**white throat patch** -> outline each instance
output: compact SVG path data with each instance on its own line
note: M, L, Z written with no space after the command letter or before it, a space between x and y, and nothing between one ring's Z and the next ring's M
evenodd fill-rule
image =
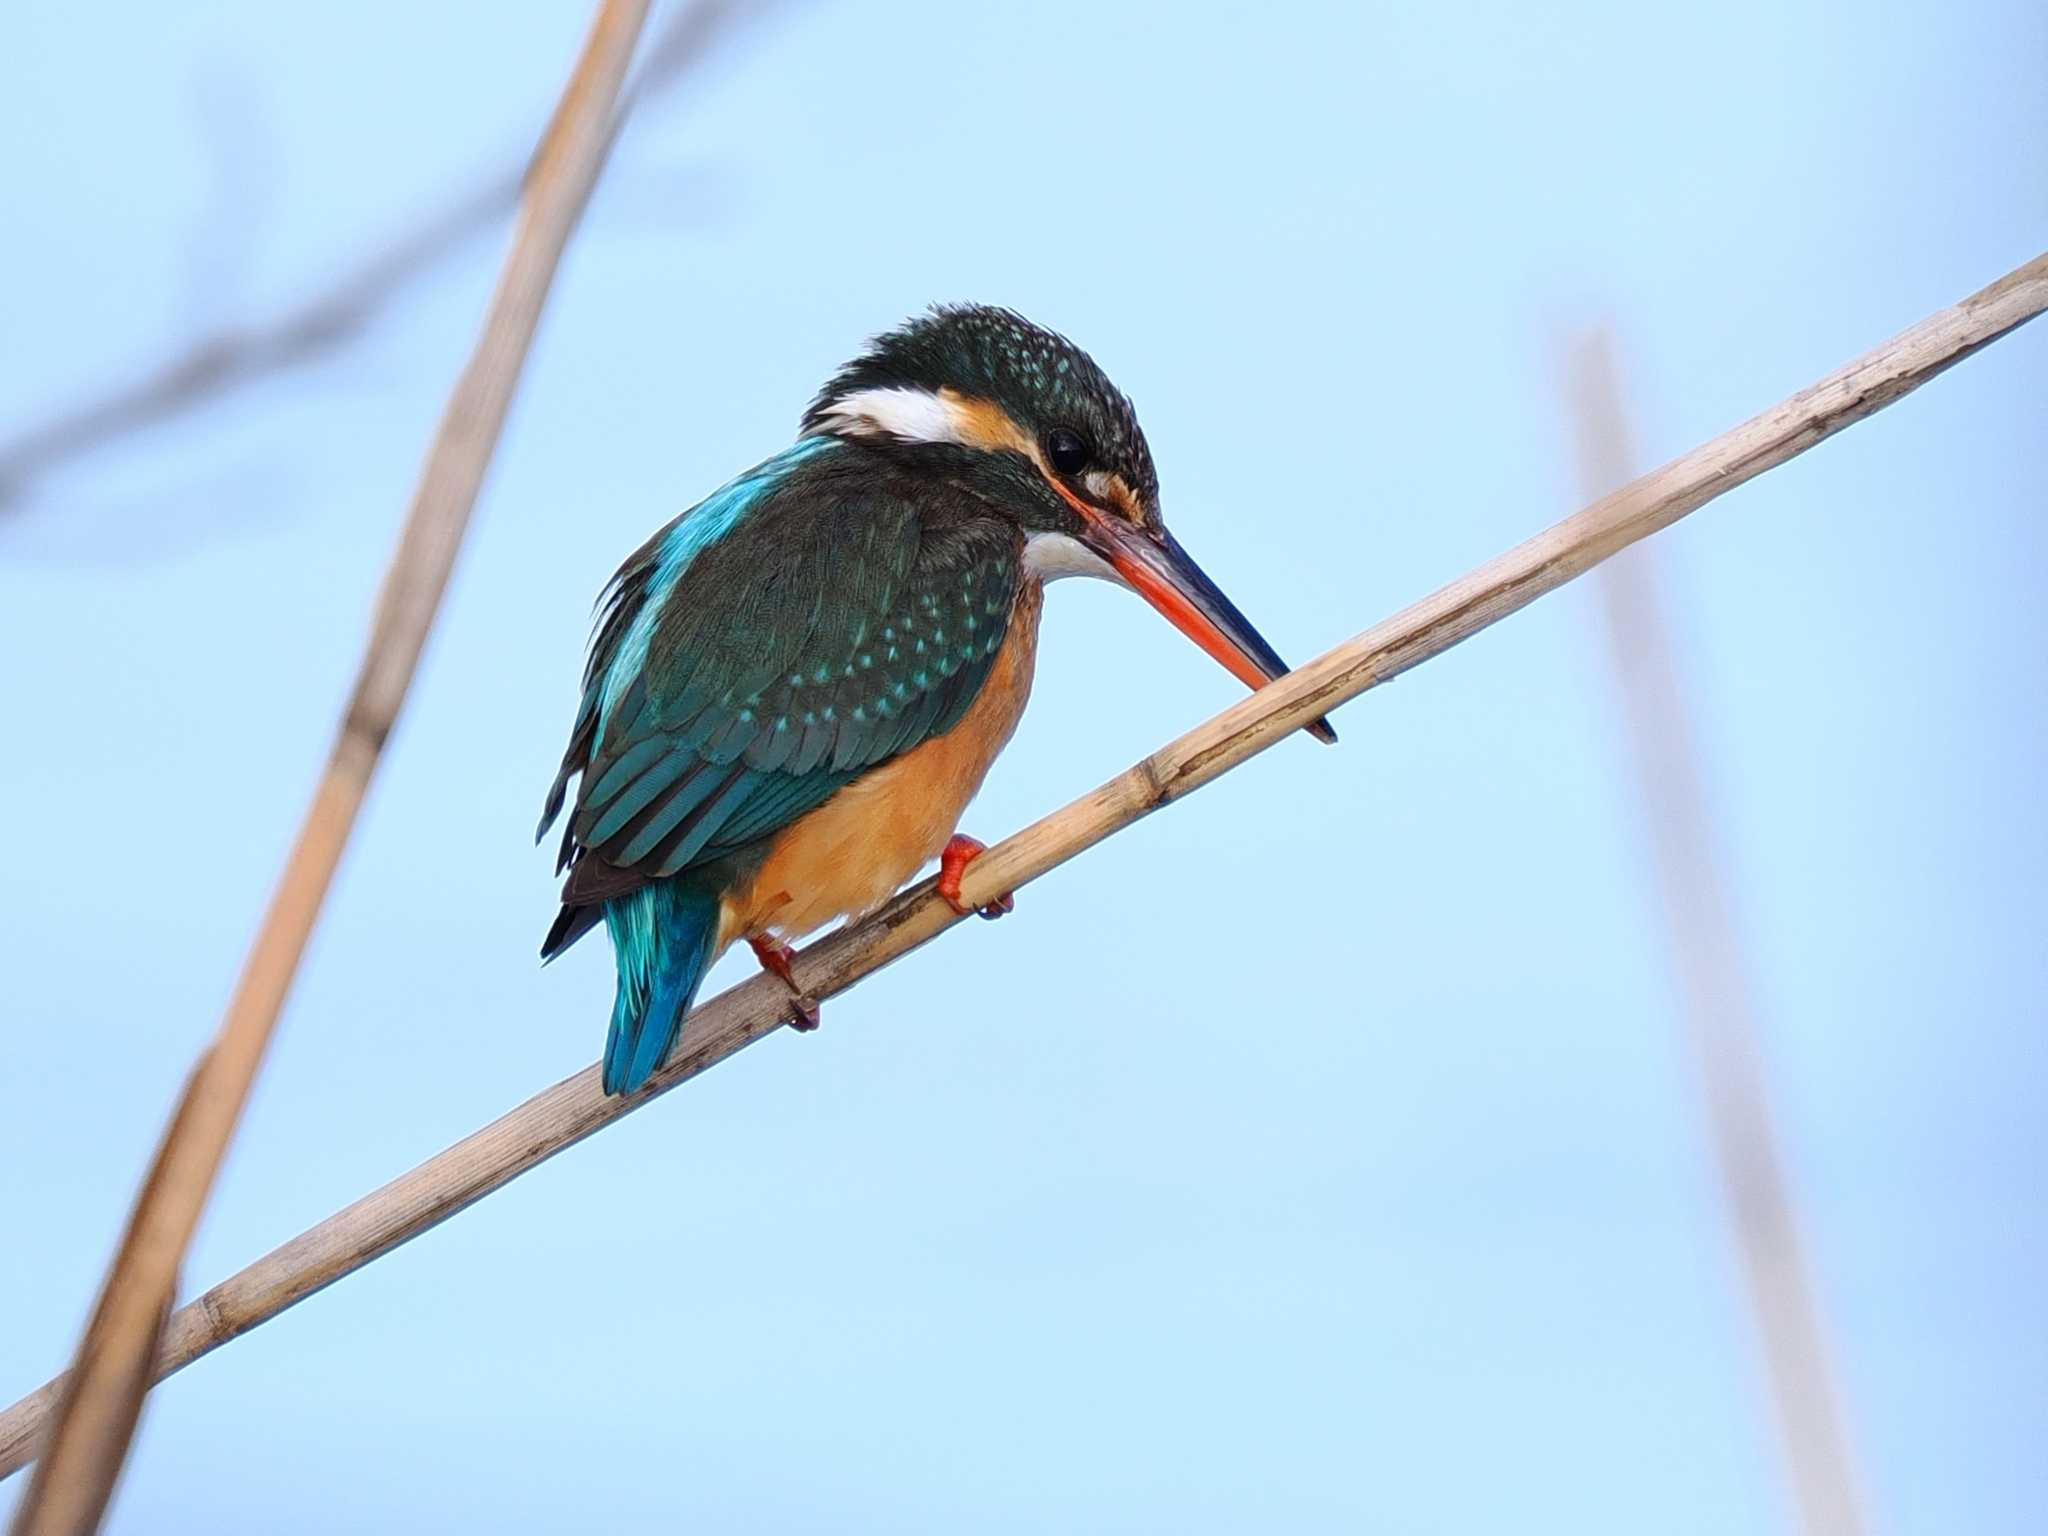
M1113 567L1079 540L1065 533L1035 532L1027 538L1024 554L1024 569L1026 574L1042 583L1073 576L1086 576L1127 585Z

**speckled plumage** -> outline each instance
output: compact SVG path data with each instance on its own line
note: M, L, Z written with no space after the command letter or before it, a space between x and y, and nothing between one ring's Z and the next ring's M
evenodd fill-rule
M1088 355L1065 338L1007 309L984 306L941 306L879 339L867 353L847 365L822 388L804 417L804 430L816 430L832 401L866 388L906 383L992 401L1014 419L1027 422L1050 418L1070 423L1089 435L1104 461L1119 467L1143 504L1157 504L1158 482L1150 451L1132 405Z
M598 626L575 728L543 820L543 832L559 812L570 777L582 776L562 848L563 908L542 952L550 958L606 920L626 978L662 973L675 902L661 893L666 926L643 916L670 881L714 896L747 882L777 835L866 771L954 727L972 703L1004 638L1021 576L1022 533L964 484L870 444L809 436L673 522L631 558L615 578ZM718 902L691 907L715 932ZM636 1017L659 988L635 991Z
M1083 351L1006 309L942 308L878 339L830 381L804 416L798 442L715 492L655 535L619 569L603 600L570 739L542 816L543 837L578 784L561 845L562 906L542 948L550 959L602 922L614 948L619 977L602 1077L608 1093L637 1089L670 1053L706 966L734 939L796 935L879 902L943 847L1029 698L1042 577L1078 570L1116 574L1248 681L1285 667L1167 534L1159 518L1157 475L1131 405Z

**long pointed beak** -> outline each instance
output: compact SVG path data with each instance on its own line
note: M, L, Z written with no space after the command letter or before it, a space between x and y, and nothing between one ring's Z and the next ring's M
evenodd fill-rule
M1118 519L1097 514L1086 519L1084 538L1136 592L1213 658L1254 690L1283 675L1290 669L1257 630L1166 530L1146 531ZM1333 744L1338 737L1326 719L1318 719L1303 727L1319 740Z

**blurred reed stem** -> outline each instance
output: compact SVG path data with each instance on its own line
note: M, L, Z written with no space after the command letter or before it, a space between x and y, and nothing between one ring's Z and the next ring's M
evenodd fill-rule
M511 401L555 271L604 161L621 85L645 17L648 0L604 0L528 177L516 235L472 357L455 387L431 447L381 593L357 679L324 772L218 1033L195 1065L147 1175L55 1408L37 1472L11 1524L13 1536L82 1536L98 1529L126 1458L157 1360L179 1269L383 748L403 704Z
M1858 1536L1863 1526L1838 1387L1829 1366L1822 1316L1774 1126L1761 1033L1698 752L1698 743L1659 587L1658 548L1645 544L1603 565L1597 582L1628 746L1654 862L1686 1030L1693 1053L1733 1238L1765 1361L1778 1443L1807 1536ZM1573 402L1581 492L1592 497L1626 481L1634 460L1611 332L1603 327L1579 338L1566 357L1567 397Z
M191 413L236 390L328 356L362 331L405 285L518 209L533 162L509 156L505 164L468 189L438 199L432 213L412 227L339 263L339 272L286 310L270 318L236 322L191 340L171 357L66 407L0 444L0 517L17 508L33 481L128 437ZM629 114L679 81L733 19L761 15L768 0L692 0L678 7L642 50L639 67L619 98L608 132L614 141Z

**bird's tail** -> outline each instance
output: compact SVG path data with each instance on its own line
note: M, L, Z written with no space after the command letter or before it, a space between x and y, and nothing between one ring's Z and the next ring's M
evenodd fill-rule
M642 1086L669 1054L713 952L720 923L720 897L716 889L684 877L657 879L625 896L604 903L603 915L614 949L619 983L603 1062L603 1088L608 1095L630 1092Z

